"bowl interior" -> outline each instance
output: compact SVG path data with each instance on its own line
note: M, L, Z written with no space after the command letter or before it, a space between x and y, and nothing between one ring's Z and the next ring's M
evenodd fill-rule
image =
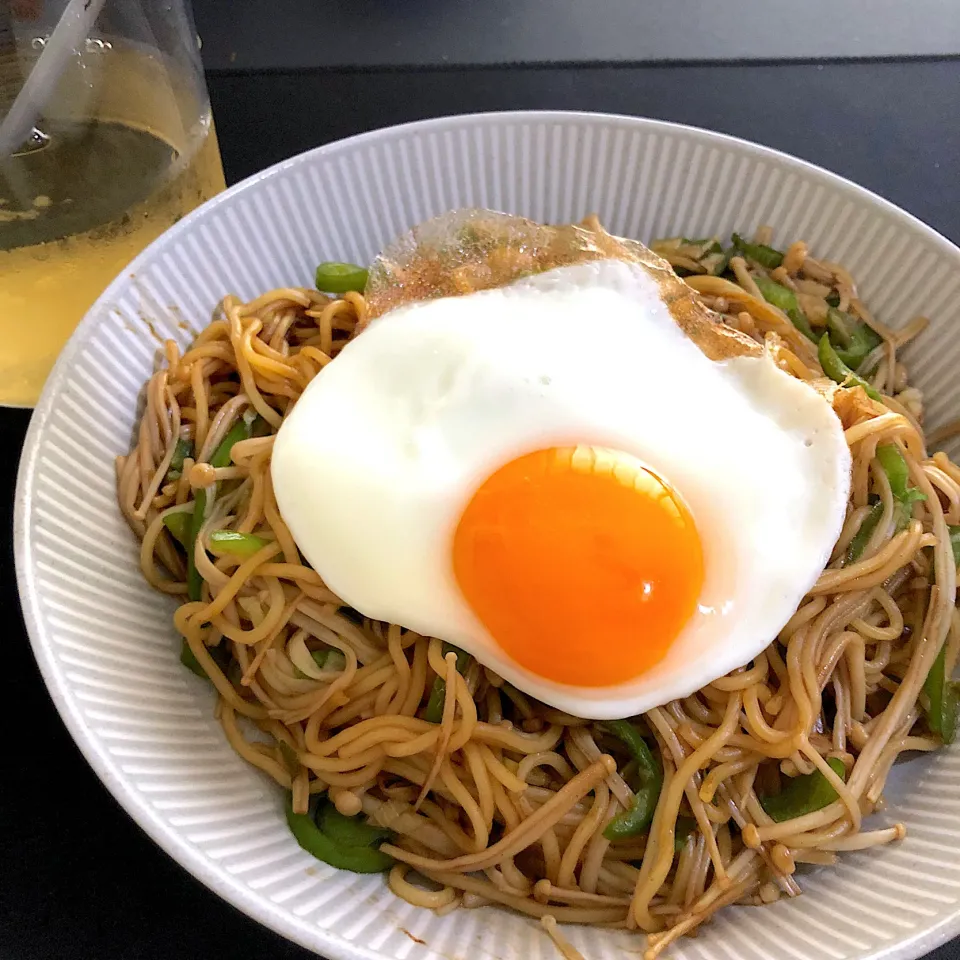
M266 171L207 204L153 244L103 295L71 340L46 387L24 450L16 504L16 555L23 607L34 650L56 705L98 775L154 840L210 887L269 927L335 960L387 958L526 960L555 953L533 922L490 907L439 917L393 898L380 878L339 873L301 852L282 821L280 791L231 752L213 715L211 690L180 667L169 601L153 593L140 578L135 542L115 508L113 458L129 449L144 382L156 367L159 342L169 337L185 345L203 326L226 291L248 299L275 286L310 284L315 263L328 259L368 262L385 243L414 224L453 207L482 205L550 222L571 222L595 211L611 232L646 240L659 236L727 234L770 223L778 243L804 238L817 255L844 263L858 280L862 297L882 321L897 327L921 312L932 325L907 354L914 382L926 392L928 426L943 423L959 412L960 250L897 208L833 175L771 151L704 131L630 118L555 113L450 118L385 130L321 148ZM674 958L913 958L957 931L960 894L960 750L952 749L899 766L888 790L889 809L877 822L903 819L910 833L903 843L843 857L840 866L803 875L804 897L760 910L734 907L670 953ZM642 941L621 932L573 928L569 939L591 960L639 953Z

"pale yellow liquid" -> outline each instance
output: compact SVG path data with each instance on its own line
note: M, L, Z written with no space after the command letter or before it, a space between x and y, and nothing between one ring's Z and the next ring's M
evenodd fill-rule
M218 146L206 103L193 105L189 92L170 80L169 71L143 52L110 50L97 53L85 88L69 85L39 125L51 137L48 147L0 163L0 404L31 406L36 402L49 370L75 326L103 290L143 248L186 213L225 187Z

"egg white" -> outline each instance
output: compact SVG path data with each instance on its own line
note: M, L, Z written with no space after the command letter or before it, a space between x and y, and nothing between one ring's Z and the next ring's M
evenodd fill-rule
M692 692L753 658L773 640L822 571L842 527L849 490L850 458L839 420L823 397L763 356L711 362L678 328L644 266L611 260L558 268L499 289L403 306L375 321L309 385L279 431L271 462L277 505L304 555L330 588L361 613L455 643L529 694L572 714L594 719L631 716ZM578 443L618 448L641 459L680 493L692 512L704 550L705 578L697 610L663 660L646 674L614 687L592 688L557 684L523 669L500 649L464 602L451 571L451 541L462 510L482 481L508 460L540 448Z

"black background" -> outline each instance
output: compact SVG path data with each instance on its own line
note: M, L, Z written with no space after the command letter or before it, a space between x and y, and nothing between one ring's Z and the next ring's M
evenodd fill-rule
M207 77L229 183L309 147L382 126L453 113L521 109L571 109L647 116L714 129L781 149L859 182L918 216L955 241L960 241L960 190L956 187L960 160L960 58L929 61L620 66L514 67L273 71L212 71Z
M869 186L960 241L960 199L957 184L960 60L902 62L495 68L268 71L212 71L209 83L228 182L301 150L385 124L457 112L540 107L607 111L661 117L725 131L792 152ZM17 611L10 539L10 508L6 508L0 557L0 603L8 715L0 785L0 959L5 960L146 960L170 958L304 960L310 955L258 926L208 892L150 842L118 807L80 757L43 689ZM28 418L23 411L0 411L0 501L12 505L16 460ZM938 960L960 960L956 943L930 955Z

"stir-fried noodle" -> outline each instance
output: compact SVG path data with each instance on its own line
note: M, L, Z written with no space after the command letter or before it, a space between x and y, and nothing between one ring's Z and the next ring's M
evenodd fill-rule
M825 390L843 424L854 464L848 515L830 564L779 636L749 664L634 721L658 767L643 783L636 753L610 725L578 719L533 701L477 662L399 626L365 620L341 603L304 562L276 506L269 470L274 433L305 387L364 325L368 304L359 292L334 299L309 289L275 289L246 304L228 295L219 315L183 354L168 341L165 366L150 379L136 447L116 464L120 507L140 541L143 573L154 587L182 601L174 617L190 658L217 687L219 720L233 749L291 793L293 812L306 812L312 795L324 794L338 811L393 831L379 851L395 860L388 877L392 891L414 904L444 910L490 903L561 922L623 926L648 932L648 959L728 903L766 903L800 893L794 871L799 863L832 864L840 853L902 838L903 824L871 830L863 818L882 807L884 782L899 754L940 747L940 727L929 717L949 692L942 688L960 643L950 525L960 524L960 467L925 447L920 393L909 386L899 352L924 322L887 330L867 312L843 266L814 259L796 242L773 269L752 258L750 245L728 263L726 280L704 268L696 250L671 241L657 247L728 324L764 344L783 368L806 381L824 379L816 347L757 286L773 281L790 292L819 333L834 312L879 336L860 368L867 380ZM651 824L633 835L607 839L609 821L633 808L653 776L659 789ZM941 690L924 685L939 656Z

